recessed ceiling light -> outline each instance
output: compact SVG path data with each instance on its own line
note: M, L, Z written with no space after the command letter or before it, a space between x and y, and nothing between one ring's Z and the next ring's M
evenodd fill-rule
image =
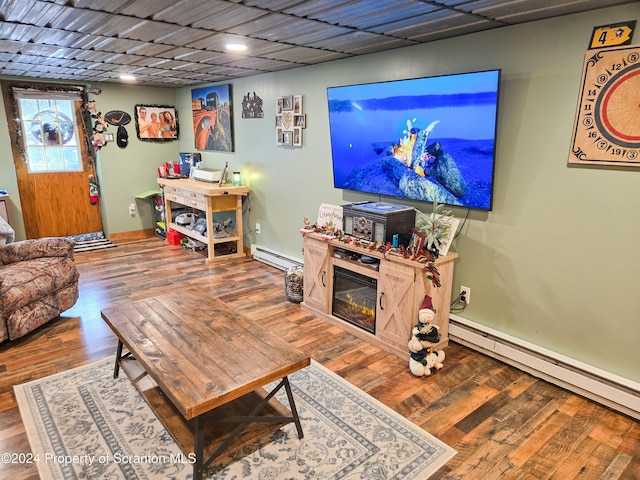
M227 50L238 52L247 50L247 46L243 44L235 43L230 43L226 45Z
M120 79L125 80L131 81L136 79L137 78L133 75L129 74L120 74L119 77Z

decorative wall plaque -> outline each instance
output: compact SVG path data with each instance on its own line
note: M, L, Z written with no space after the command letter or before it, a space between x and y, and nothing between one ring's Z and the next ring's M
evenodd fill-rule
M640 46L626 46L587 52L585 59L570 156L568 163L585 164L632 166L640 166Z
M249 92L243 97L242 106L242 118L248 118L246 119L257 118L264 118L264 113L262 108L263 100L254 92Z
M600 26L594 28L589 48L593 49L618 46L623 45L629 45L636 25L636 20L632 21Z

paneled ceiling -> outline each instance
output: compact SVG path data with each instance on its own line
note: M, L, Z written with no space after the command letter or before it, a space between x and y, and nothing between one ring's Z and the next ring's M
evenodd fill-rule
M429 42L440 39L617 5L637 3L635 0L251 0L0 0L0 75L93 82L122 82L120 74L133 74L140 85L175 87L222 81L264 73L284 70ZM248 49L241 53L229 52L225 46L229 43L243 43Z

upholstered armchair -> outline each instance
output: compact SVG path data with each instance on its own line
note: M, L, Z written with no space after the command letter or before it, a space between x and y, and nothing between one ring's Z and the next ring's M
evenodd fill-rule
M19 338L57 317L64 311L72 307L78 299L78 284L79 274L74 263L74 240L65 238L44 238L32 240L27 240L0 246L0 342Z

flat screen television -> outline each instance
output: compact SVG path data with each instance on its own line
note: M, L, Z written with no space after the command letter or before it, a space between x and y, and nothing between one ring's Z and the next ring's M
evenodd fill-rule
M405 199L433 202L435 196L439 203L490 211L492 206L500 69L477 72L327 88L334 186L338 188Z

